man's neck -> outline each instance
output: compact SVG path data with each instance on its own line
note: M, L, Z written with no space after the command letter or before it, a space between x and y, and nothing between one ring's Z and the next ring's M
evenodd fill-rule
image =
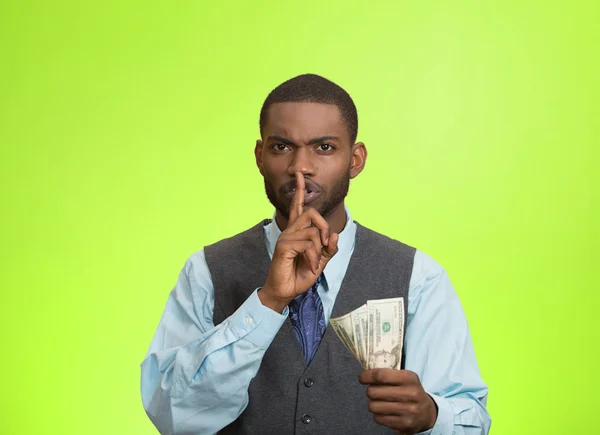
M347 220L347 216L345 208L344 203L340 203L325 219L330 227L331 232L340 233L342 232L346 225ZM288 224L288 220L281 212L277 210L275 218L278 226L283 232L286 229Z

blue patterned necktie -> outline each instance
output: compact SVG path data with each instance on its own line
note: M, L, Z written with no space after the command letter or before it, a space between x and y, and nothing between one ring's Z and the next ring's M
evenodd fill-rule
M299 342L305 359L308 365L313 358L317 350L326 328L321 298L319 296L317 289L323 275L321 275L314 285L306 292L298 296L291 301L289 305L289 314L295 335Z

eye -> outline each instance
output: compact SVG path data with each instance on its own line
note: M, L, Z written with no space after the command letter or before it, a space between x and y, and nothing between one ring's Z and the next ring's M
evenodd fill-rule
M333 145L332 145L328 143L323 143L319 145L319 150L322 151L330 151L334 149Z
M277 151L281 152L286 150L287 146L287 145L281 143L277 143L272 146L272 148L276 151Z

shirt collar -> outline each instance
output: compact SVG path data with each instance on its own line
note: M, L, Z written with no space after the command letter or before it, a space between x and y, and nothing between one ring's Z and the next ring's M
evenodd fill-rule
M354 249L356 234L356 223L353 221L348 207L344 204L344 206L347 218L345 228L340 232L338 243L338 253L329 261L324 270L325 280L329 283L336 282L340 282L345 274L349 261ZM277 212L274 212L272 220L265 229L265 233L267 240L267 247L269 255L272 258L275 246L281 231L275 218Z

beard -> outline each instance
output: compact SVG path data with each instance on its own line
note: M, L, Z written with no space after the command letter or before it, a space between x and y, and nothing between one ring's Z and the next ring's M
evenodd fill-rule
M317 185L320 189L320 198L318 198L320 204L315 204L315 208L322 217L326 218L334 209L340 205L348 194L350 181L350 167L345 175L338 179L331 189L327 190L323 185ZM271 183L264 177L265 190L267 197L273 206L289 221L289 215L291 200L287 199L283 190L285 185L283 185L278 192Z

